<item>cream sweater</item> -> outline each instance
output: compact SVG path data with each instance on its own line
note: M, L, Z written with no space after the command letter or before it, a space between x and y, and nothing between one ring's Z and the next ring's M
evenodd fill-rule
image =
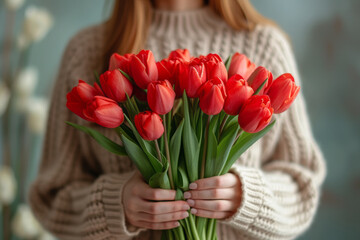
M109 153L86 135L66 125L65 120L93 126L115 141L120 141L112 131L85 122L66 108L66 93L77 84L78 78L94 83L93 70L99 70L98 60L102 50L102 27L100 25L85 29L72 38L64 53L53 95L41 165L38 176L31 188L29 198L31 206L36 216L45 227L61 239L159 239L159 232L135 228L126 224L122 202L122 190L124 185L132 175L135 168L130 159ZM302 95L300 95L288 111L278 116L276 125L263 139L254 145L238 159L233 169L240 177L243 185L243 197L241 206L233 217L226 221L218 221L218 235L220 240L251 239L294 239L306 230L312 222L319 202L320 189L325 177L325 164L321 153L312 135ZM268 26L257 26L253 32L234 31L209 8L205 7L194 11L178 12L155 11L146 47L152 50L157 60L166 57L170 51L179 48L187 48L195 56L210 53L217 53L224 58L235 52L242 52L258 65L264 66L272 71L275 77L286 72L292 73L298 84L301 84L291 48L287 40L278 29Z

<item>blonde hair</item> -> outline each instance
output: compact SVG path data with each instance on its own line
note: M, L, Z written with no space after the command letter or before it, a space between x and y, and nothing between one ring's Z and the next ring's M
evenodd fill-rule
M148 30L151 23L152 5L152 0L115 0L115 1L112 13L109 19L105 24L106 32L104 55L104 62L106 65L112 53L116 52L120 54L133 53L137 52L143 47L146 40ZM272 21L259 14L251 4L249 0L205 0L206 3L234 29L239 30L251 31L255 28L257 24L274 24Z

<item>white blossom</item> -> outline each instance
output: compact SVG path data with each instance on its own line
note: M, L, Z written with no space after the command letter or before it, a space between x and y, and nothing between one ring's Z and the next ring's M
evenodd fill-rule
M0 118L5 111L9 102L10 96L10 91L4 83L3 81L2 83L0 79Z
M37 84L38 80L38 71L36 68L32 67L28 67L28 68L21 70L17 78L15 83L16 101L16 107L18 111L24 111L26 108L29 99L33 93Z
M12 203L14 200L16 196L16 181L14 175L14 174L11 168L6 166L1 166L0 169L0 204L8 205Z
M38 134L43 134L45 130L47 119L48 110L49 104L47 99L38 97L34 97L30 99L29 99L27 107L27 121L28 127L33 133Z
M5 5L9 10L14 11L18 10L24 3L24 0L5 0Z
M39 7L31 6L26 9L25 14L22 33L18 36L18 46L21 50L27 47L32 43L37 42L43 39L46 35L53 24L53 18L51 14L45 9Z
M44 229L42 229L39 238L38 236L38 240L56 240L56 238L51 234Z
M32 239L39 236L41 232L42 228L38 221L36 219L31 211L31 209L25 204L20 204L18 207L12 222L12 230L15 235L20 238L25 239Z

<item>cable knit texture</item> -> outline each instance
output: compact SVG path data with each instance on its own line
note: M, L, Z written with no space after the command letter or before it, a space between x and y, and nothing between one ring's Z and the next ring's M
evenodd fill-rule
M41 165L37 179L32 186L29 197L30 203L37 217L45 227L61 239L159 239L160 232L134 228L126 224L121 197L123 186L133 174L135 168L130 159L109 153L86 135L66 125L65 120L94 127L115 141L120 141L112 131L84 121L66 109L66 94L81 79L94 83L93 70L100 70L99 60L103 49L102 24L81 30L69 43L64 54L56 83L54 89ZM224 221L218 221L218 235L220 240L251 239L294 239L308 228L314 217L319 200L320 188L325 176L325 164L321 153L312 135L302 95L300 95L288 111L276 117L277 122L271 131L241 156L232 169L240 177L242 184L243 198L241 206L233 217ZM262 65L272 71L275 77L286 72L292 73L299 85L300 80L291 48L286 38L276 27L266 26L257 26L253 32L237 31L232 29L208 7L196 10L184 12L175 12L155 10L146 48L152 50L157 60L164 58L173 50L179 48L187 48L194 56L217 53L223 58L235 52L242 52L258 65Z

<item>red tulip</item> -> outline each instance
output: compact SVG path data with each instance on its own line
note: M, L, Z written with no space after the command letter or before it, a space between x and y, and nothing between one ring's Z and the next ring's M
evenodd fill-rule
M134 120L136 128L143 139L150 141L155 140L159 138L163 135L164 131L164 127L162 121L162 120L159 115L153 112L148 111L137 114L134 119Z
M166 81L156 81L152 82L148 85L147 98L149 106L152 110L158 114L162 115L168 113L172 108L174 103L175 97L175 93L169 81L165 80Z
M244 104L239 114L238 119L239 124L242 129L247 132L251 133L255 133L260 131L264 129L269 123L271 119L273 113L273 109L270 103L270 98L266 95L254 95L248 99Z
M158 74L158 80L167 80L171 82L173 84L175 83L176 75L175 73L176 69L176 65L180 62L177 60L172 60L164 59L159 62L155 63L157 64Z
M208 115L215 115L221 112L222 108L223 110L224 103L226 96L225 87L223 82L219 77L211 79L203 84L200 88L198 92L199 100L200 100L199 105L203 112L207 114Z
M111 99L101 96L95 96L93 100L88 103L84 111L84 115L91 121L96 123L104 127L111 128L115 128L119 126L123 123L124 119L123 111L115 101Z
M205 57L200 55L200 59L205 63L207 71L207 79L212 79L217 77L221 79L225 84L228 78L228 74L225 65L222 60L220 56L216 54L209 54Z
M229 74L228 72L229 78L235 75L236 74L240 74L246 81L257 66L249 60L246 56L246 55L238 53L235 53L232 58L231 61L229 69Z
M253 90L247 83L243 78L243 77L238 74L236 74L229 79L226 84L226 90L227 96L225 100L224 106L224 110L227 114L231 115L235 115L239 114L240 111L243 104L252 96L254 92Z
M187 69L182 71L182 72L179 76L181 83L182 88L185 89L186 93L190 98L194 98L197 97L197 92L200 87L206 80L206 69L204 63L203 63L198 59L193 59L195 60L191 61L189 65L185 65L189 68Z
M266 79L268 79L264 86L263 87L258 94L259 95L261 95L266 94L273 81L273 77L272 73L265 68L261 66L260 66L255 69L255 70L250 76L247 80L248 84L252 87L255 92L262 84Z
M89 120L84 116L83 111L86 107L87 103L90 101L92 101L95 96L103 96L103 93L100 88L95 82L94 87L88 84L84 81L80 79L78 85L73 88L72 89L67 95L67 102L66 104L67 108L77 115L86 120Z
M140 88L145 89L146 89L149 83L158 79L158 71L154 57L151 51L149 50L143 50L138 53L140 54L134 55L131 59L130 66L131 70L131 74L135 82Z
M274 113L280 113L286 111L294 101L300 90L300 87L296 85L294 79L292 75L288 73L285 73L280 76L276 79L274 81L269 90L267 94L270 98L271 102L271 105L274 109Z
M116 69L120 69L125 72L125 73L130 74L130 61L132 57L135 54L126 54L122 56L117 53L114 53L110 58L109 67L109 71L115 70Z
M116 69L112 71L107 71L103 74L100 77L100 82L103 90L107 96L117 102L122 102L127 100L126 93L130 98L131 96L133 91L133 87L129 80L117 69Z
M171 60L176 60L187 61L187 62L191 60L191 56L189 51L186 49L178 49L173 51L169 54L168 59Z
M178 98L182 97L185 87L185 82L187 79L189 75L189 62L178 62L174 71L175 80L175 84L174 88L175 88L176 97Z

